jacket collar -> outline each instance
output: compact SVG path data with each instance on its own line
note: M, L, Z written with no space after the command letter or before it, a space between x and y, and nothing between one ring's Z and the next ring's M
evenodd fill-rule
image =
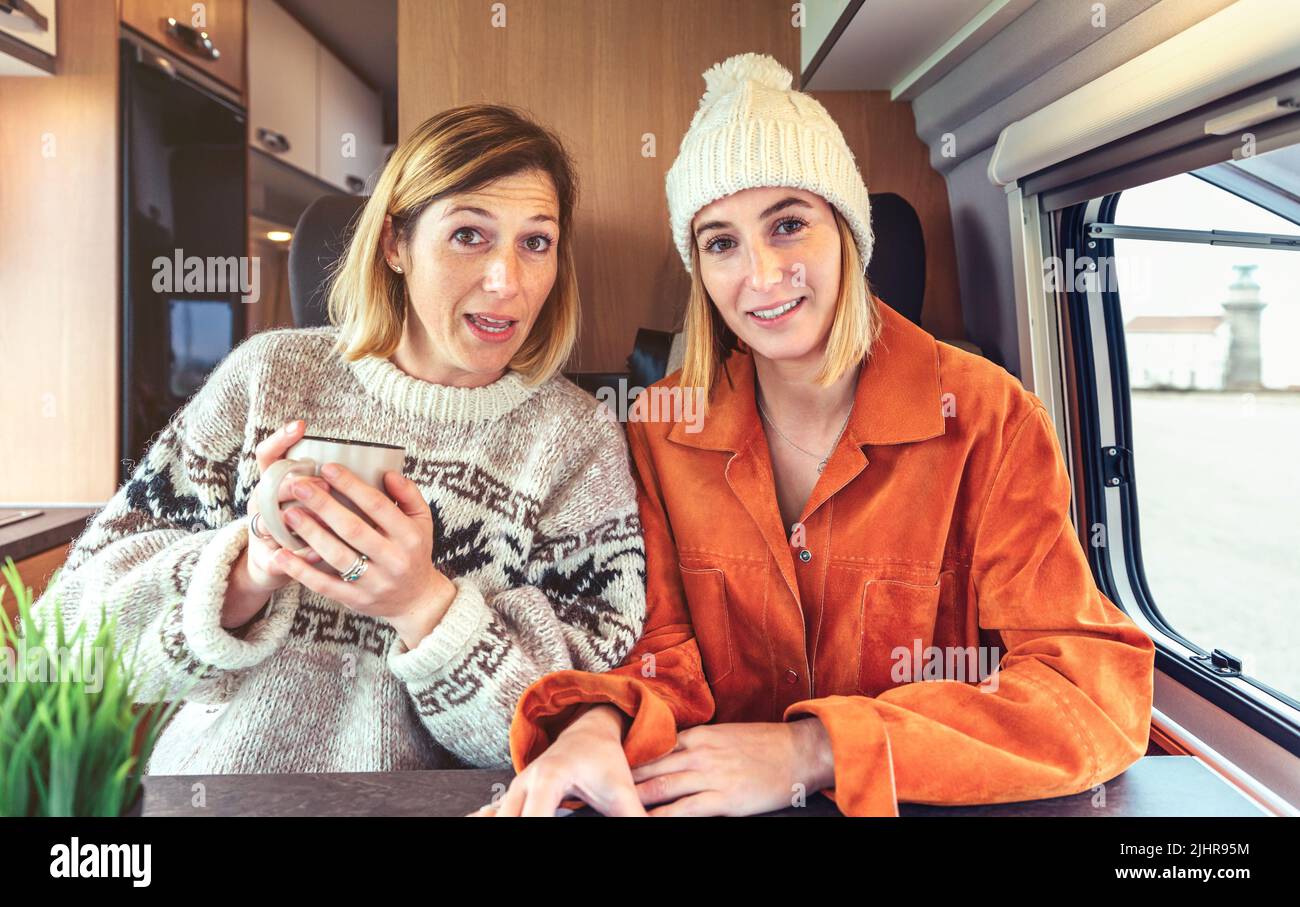
M903 443L929 439L945 433L941 396L937 341L932 336L875 297L882 324L881 331L867 359L858 382L846 437L856 446ZM687 424L679 420L667 434L670 441L697 448L740 452L761 428L755 402L753 358L746 352L732 351L715 381L708 409L697 431L687 431Z

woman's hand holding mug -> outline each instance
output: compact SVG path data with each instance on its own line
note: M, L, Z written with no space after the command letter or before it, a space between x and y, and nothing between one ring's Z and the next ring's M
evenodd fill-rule
M456 587L432 562L434 519L418 486L401 473L405 449L385 444L308 436L300 438L296 432L283 443L272 443L275 460L263 468L263 475L254 494L260 512L259 527L285 547L271 547L264 571L275 582L285 575L313 591L362 614L386 620L411 650L440 622L456 596ZM319 568L312 566L311 553L319 556Z
M222 624L227 627L237 627L247 622L262 608L271 594L293 581L293 577L274 562L274 556L280 545L275 541L265 539L252 531L250 526L247 548L232 566L223 613ZM288 449L301 438L305 427L304 420L294 420L264 439L254 450L260 474L264 479L271 464L283 458ZM293 500L293 480L281 483L278 495L280 501ZM262 485L260 480L249 501L248 511L250 518L256 513ZM320 563L320 555L308 548L299 550L303 560L309 563Z

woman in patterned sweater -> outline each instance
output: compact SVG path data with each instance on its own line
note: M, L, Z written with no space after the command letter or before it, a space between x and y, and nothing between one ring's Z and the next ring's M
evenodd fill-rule
M147 771L154 773L338 772L509 765L508 730L518 695L545 673L566 668L602 671L618 664L640 635L644 619L644 549L623 434L590 397L557 374L576 337L578 298L571 251L575 185L571 162L553 134L508 108L479 105L448 110L424 123L396 150L361 215L329 292L330 326L261 332L237 346L162 431L132 475L74 544L56 581L36 605L37 620L57 596L69 622L116 613L124 640L135 642L148 682L140 700L155 701L185 689L185 703L161 737ZM379 490L342 468L336 476L285 480L279 496L305 504L291 528L309 545L295 553L281 548L254 520L260 475L306 433L399 445L407 451L404 473L388 472ZM327 493L330 485L358 504L375 524L366 523ZM341 579L363 554L369 559L360 579Z

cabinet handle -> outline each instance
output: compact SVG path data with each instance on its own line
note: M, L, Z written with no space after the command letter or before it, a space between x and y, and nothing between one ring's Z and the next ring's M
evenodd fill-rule
M361 178L351 175L347 175L345 181L350 191L355 194L363 191L365 187L365 182Z
M17 32L47 32L49 25L48 20L26 0L0 0L0 13L18 17L11 20L5 20L3 24Z
M268 150L280 154L288 152L290 148L290 142L284 135L264 127L259 127L257 131L257 137L260 143Z
M189 26L179 23L175 18L167 17L163 22L165 32L182 43L191 53L209 60L217 60L220 56L220 52L215 46L206 31L199 31Z

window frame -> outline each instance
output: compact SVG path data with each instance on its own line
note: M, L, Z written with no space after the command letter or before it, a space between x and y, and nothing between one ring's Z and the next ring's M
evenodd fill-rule
M1082 517L1075 525L1087 525L1086 541L1100 525L1106 544L1084 546L1099 589L1151 635L1156 645L1156 668L1291 753L1300 757L1300 701L1248 675L1226 676L1194 659L1210 655L1200 644L1178 633L1160 611L1145 577L1142 560L1139 512L1133 456L1129 376L1120 297L1122 288L1093 285L1081 292L1075 288L1072 274L1066 289L1053 295L1062 319L1061 354L1070 359L1061 388L1070 399L1071 433L1079 439L1074 452L1081 474L1074 477ZM1063 207L1044 218L1054 252L1063 261L1069 256L1114 259L1113 239L1087 237L1086 223L1114 222L1113 215L1123 189ZM1117 449L1118 469L1107 466L1108 450ZM1108 479L1120 479L1117 485L1106 484Z
M1087 525L1078 517L1088 509L1083 446L1072 443L1082 432L1078 387L1081 383L1072 336L1081 333L1060 293L1048 292L1043 276L1044 258L1061 254L1054 216L1067 207L1171 176L1217 165L1241 154L1243 134L1222 135L1206 127L1216 120L1275 97L1300 98L1299 67L1180 111L1148 127L1138 127L1099 146L1081 145L1080 153L1004 182L990 171L988 178L1004 192L1008 219L1018 378L1045 403L1058 433L1075 490L1070 512L1075 526ZM1300 762L1293 728L1273 713L1291 708L1240 680L1226 681L1209 676L1184 660L1197 653L1161 631L1130 598L1117 592L1111 597L1156 643L1152 732L1170 751L1192 754L1275 814L1300 816ZM1248 126L1258 154L1300 142L1300 111ZM1104 317L1083 326L1094 349L1104 349L1107 342ZM1095 95L1073 95L1076 117L1100 116ZM1101 588L1115 590L1110 577L1089 563ZM998 144L1015 141L1004 129ZM1114 577L1128 585L1127 570ZM1085 549L1090 538L1081 532Z

